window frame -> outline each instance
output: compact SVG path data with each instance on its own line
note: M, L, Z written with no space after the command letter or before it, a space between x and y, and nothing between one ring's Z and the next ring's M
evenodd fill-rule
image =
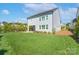
M42 25L42 29L45 29L45 25Z
M45 19L45 16L42 16L42 21L46 20Z
M39 29L41 29L41 25L39 25Z
M48 20L48 15L46 15L46 20Z
M39 17L39 21L41 21L41 17Z
M48 29L48 23L46 26L46 29Z

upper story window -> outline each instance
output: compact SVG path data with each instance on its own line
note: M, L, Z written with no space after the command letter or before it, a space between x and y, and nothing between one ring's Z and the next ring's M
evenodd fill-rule
M40 16L39 21L41 21L41 17Z
M45 16L42 16L42 20L44 21L45 20Z
M39 21L43 21L48 20L48 15L40 17L39 16Z
M46 20L48 20L48 15L46 15Z

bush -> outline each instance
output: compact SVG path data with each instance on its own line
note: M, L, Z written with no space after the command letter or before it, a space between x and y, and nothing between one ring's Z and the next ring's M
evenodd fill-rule
M55 32L55 28L52 29L53 34L55 34L56 30Z
M2 32L1 25L0 27L0 34Z
M4 26L2 27L4 28L3 31L6 32L15 32L22 31L26 31L27 29L27 25L22 23L11 23L3 22Z
M4 32L3 31L3 26L0 25L0 33Z
M66 26L66 30L70 30L69 24L71 23L67 23Z
M40 33L40 31L33 31L36 33Z
M32 31L33 30L33 26L29 26L29 31Z
M44 33L47 33L45 30Z
M76 22L75 25L74 34L76 38L79 38L79 17L78 17Z

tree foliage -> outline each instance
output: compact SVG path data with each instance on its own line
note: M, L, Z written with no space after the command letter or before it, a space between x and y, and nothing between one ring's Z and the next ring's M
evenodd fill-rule
M0 34L2 31L2 26L0 24Z
M4 28L4 32L15 32L22 31L26 31L27 29L27 25L22 23L11 23L3 22L4 27L3 25Z
M79 36L79 15L75 24L74 34L77 36Z
M66 30L70 30L69 24L71 23L67 23L66 26Z

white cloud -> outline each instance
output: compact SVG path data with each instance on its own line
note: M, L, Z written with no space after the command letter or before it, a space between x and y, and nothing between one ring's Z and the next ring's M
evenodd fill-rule
M26 18L22 18L21 17L17 18L15 22L26 23L27 23L27 19Z
M27 19L25 18L21 18L20 17L19 22L27 23Z
M60 12L61 18L64 23L71 22L75 17L76 19L77 8L69 8L65 10L64 11L61 7Z
M9 10L5 9L1 11L3 12L2 13L6 15L10 14Z
M23 9L25 13L30 13L28 12L35 13L36 13L44 11L55 8L57 8L57 5L55 4L50 4L42 3L40 4L24 4L24 9Z
M44 11L55 8L59 7L59 6L55 4L50 4L42 3L40 4L24 4L24 8L23 9L26 14L30 14L31 15ZM72 21L76 16L77 8L69 8L65 9L63 8L59 8L60 11L61 21L65 23Z
M27 18L23 17L18 17L10 19L5 19L6 22L9 21L7 22L14 23L18 22L23 23L27 23ZM0 21L3 22L3 20L1 18ZM1 20L2 20L2 21L1 21Z

